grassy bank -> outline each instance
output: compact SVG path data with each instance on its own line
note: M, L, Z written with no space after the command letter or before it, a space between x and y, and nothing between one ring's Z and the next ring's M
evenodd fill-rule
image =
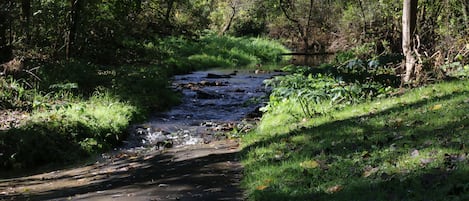
M178 103L178 95L170 89L170 77L175 74L214 67L230 67L244 65L254 67L259 63L281 62L279 55L288 50L277 42L258 38L239 38L209 34L196 39L189 39L172 37L147 41L129 40L122 45L123 49L116 50L115 60L119 65L93 64L85 59L53 62L30 62L29 65L41 67L33 71L35 76L27 78L28 74L8 78L0 77L1 110L19 110L29 112L29 117L16 128L0 131L0 169L9 169L30 168L53 163L66 164L109 149L120 144L127 134L127 129L131 123L143 120L150 112L167 110L170 106Z
M250 200L465 200L469 199L469 147L469 117L467 113L469 109L469 80L438 83L407 91L403 94L347 106L340 109L332 108L323 115L317 115L313 117L305 117L299 102L293 99L284 99L270 108L263 118L257 130L244 138L243 159L246 174L242 184L246 189Z
M120 59L124 62L139 63L154 63L165 69L171 74L176 74L185 73L196 70L200 70L212 68L238 67L243 66L254 67L259 64L274 63L278 63L288 59L280 54L289 52L289 50L279 42L264 38L235 37L229 36L219 36L212 32L195 39L193 38L189 39L180 37L169 37L146 41L140 41L130 40L122 44L126 49L118 52L125 52L122 56L115 59ZM133 58L128 58L129 54Z

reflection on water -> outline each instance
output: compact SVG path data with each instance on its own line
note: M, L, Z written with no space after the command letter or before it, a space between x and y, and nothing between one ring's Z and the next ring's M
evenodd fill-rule
M335 55L336 54L317 54L313 55L293 55L291 61L291 63L296 65L311 66L317 66L321 64L330 62L334 59Z

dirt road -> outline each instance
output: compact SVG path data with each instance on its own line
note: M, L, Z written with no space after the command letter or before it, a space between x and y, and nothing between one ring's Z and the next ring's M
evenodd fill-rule
M223 140L201 145L197 145L161 150L149 150L137 152L127 152L116 153L95 163L75 168L59 170L30 176L0 180L0 200L99 200L144 201L185 200L189 201L204 200L243 200L243 195L239 185L243 168L236 158L239 147L237 140Z

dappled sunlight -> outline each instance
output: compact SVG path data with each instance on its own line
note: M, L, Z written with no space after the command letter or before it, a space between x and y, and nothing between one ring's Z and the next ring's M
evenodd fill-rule
M35 175L0 180L0 189L5 189L0 192L0 199L25 199L30 197L36 200L51 199L66 199L72 196L78 200L108 198L149 196L149 192L154 197L164 197L169 196L190 197L196 192L202 192L199 196L208 197L227 196L226 192L232 192L231 196L239 197L241 192L236 187L239 181L242 167L235 161L236 149L231 149L229 145L224 148L221 147L222 141L218 147L214 144L183 147L159 151L146 151L138 154L131 152L118 152L101 159L94 163L75 168L62 169ZM232 143L228 141L224 144Z
M467 113L469 106L467 96L469 92L467 81L459 81L447 84L434 85L410 91L401 96L355 105L336 112L331 112L330 117L322 116L310 119L307 123L298 120L294 125L273 127L257 131L261 134L244 147L244 160L248 174L244 184L251 196L257 200L289 200L293 199L307 200L316 198L322 200L347 200L360 197L360 200L381 200L424 199L451 196L459 196L469 191L469 187L463 184L469 183L467 145L468 141L469 117ZM284 118L275 119L273 115L262 120L268 125L285 125Z

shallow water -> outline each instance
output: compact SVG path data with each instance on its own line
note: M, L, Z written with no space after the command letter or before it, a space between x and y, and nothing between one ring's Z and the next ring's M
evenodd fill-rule
M130 136L126 143L126 147L153 147L158 148L169 145L175 146L205 143L225 138L227 133L235 134L238 132L246 132L254 126L256 118L259 114L258 110L266 101L268 89L264 86L263 81L279 74L279 73L256 72L252 70L225 70L196 71L190 74L174 76L172 85L174 89L180 91L182 95L182 103L172 108L166 112L153 115L148 122L133 126L130 132Z

